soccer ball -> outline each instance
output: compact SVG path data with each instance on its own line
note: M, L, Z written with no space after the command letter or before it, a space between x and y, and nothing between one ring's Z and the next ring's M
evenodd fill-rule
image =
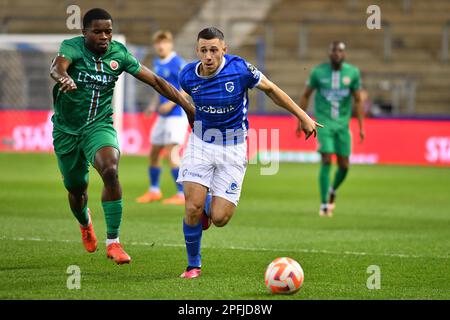
M304 273L302 268L298 262L290 258L286 257L281 257L272 261L266 270L265 275L265 283L270 292L276 294L290 294L294 293L298 291L302 285L304 280Z

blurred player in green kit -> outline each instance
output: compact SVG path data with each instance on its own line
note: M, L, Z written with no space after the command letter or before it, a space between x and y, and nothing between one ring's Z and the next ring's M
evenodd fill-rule
M96 8L87 12L83 18L83 35L62 41L57 57L53 60L50 75L57 82L53 89L54 110L53 123L53 144L59 167L67 190L71 211L79 222L84 246L89 253L97 250L97 240L92 224L91 213L88 207L88 197L87 192L90 164L94 167L101 177L104 185L101 199L107 228L106 253L108 258L112 259L118 264L128 263L132 260L119 243L119 230L122 218L122 192L118 176L118 167L120 155L116 132L113 126L113 111L111 105L115 83L122 72L126 72L154 88L157 92L178 104L184 109L189 119L193 121L194 107L171 85L140 64L124 45L112 39L113 22L109 13L102 9Z
M363 120L363 108L360 90L360 72L358 68L345 62L345 44L340 41L335 41L330 44L329 53L330 62L321 64L313 68L301 99L300 106L306 108L312 92L316 90L314 105L314 113L317 121L325 126L318 133L319 151L321 155L321 164L319 178L321 201L319 215L331 217L335 208L336 192L344 180L349 170L349 159L351 152L351 136L349 128L349 124L352 113L352 96L354 101L355 109L359 124L359 139L361 143L364 139ZM333 154L336 154L338 167L331 185L330 184L330 173Z

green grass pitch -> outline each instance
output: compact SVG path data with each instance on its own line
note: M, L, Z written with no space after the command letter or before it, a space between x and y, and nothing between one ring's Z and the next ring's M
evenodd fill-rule
M212 227L203 234L203 275L196 280L178 279L186 264L182 225L183 208L158 204L140 205L133 200L147 188L146 158L123 156L120 166L120 178L124 193L124 214L120 239L133 259L131 265L117 266L105 257L105 226L100 202L101 182L97 174L92 170L89 192L89 202L99 243L99 251L89 255L82 247L78 226L71 214L54 155L50 154L0 154L0 242L2 256L0 260L0 299L450 299L450 170L446 168L354 165L338 196L337 207L333 219L319 217L317 174L318 166L310 164L281 164L277 175L261 177L259 166L249 165L239 206L231 222L224 228ZM305 272L305 282L299 293L289 296L273 296L266 291L263 279L265 268L275 257L288 256L299 261ZM75 264L81 269L81 290L67 290L67 267ZM375 264L381 269L381 289L369 290L366 285L368 276L367 267ZM167 197L176 190L166 167L162 177L162 187Z

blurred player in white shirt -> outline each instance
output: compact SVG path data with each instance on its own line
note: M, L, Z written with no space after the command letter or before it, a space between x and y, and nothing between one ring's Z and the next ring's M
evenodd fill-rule
M149 159L150 163L148 170L150 185L149 189L140 197L136 199L138 203L148 203L161 200L163 197L160 187L161 163L161 156L163 149L166 152L172 175L176 185L177 193L171 197L163 200L164 204L184 205L185 201L184 197L182 184L176 182L178 177L180 159L179 154L180 150L180 146L184 143L188 126L187 118L182 108L164 97L156 94L145 113L149 114L156 111L158 114L158 118L152 130L150 138L151 148ZM153 37L153 43L157 56L153 62L153 66L155 73L163 78L179 90L178 74L185 64L184 60L174 52L173 36L170 32L161 30L155 33Z

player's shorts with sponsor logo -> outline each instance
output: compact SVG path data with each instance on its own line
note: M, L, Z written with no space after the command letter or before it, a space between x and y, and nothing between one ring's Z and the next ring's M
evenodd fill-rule
M189 139L188 144L183 156L178 177L177 182L181 183L186 181L198 183L208 188L213 196L217 196L225 199L237 205L240 197L244 177L247 165L247 143L242 143L226 145L221 145L205 142L193 133L191 133Z
M175 144L180 145L184 144L186 137L188 126L188 119L184 116L171 116L165 117L159 116L151 132L150 139L151 144L158 145L162 145Z
M53 130L53 144L59 168L63 177L65 187L69 190L79 188L83 188L87 186L89 177L89 164L94 165L95 155L99 149L108 146L113 147L119 151L119 145L116 132L111 122L100 122L87 128L80 135L75 135L64 132L55 127Z
M335 154L346 157L350 156L351 152L351 134L348 126L343 126L337 125L330 123L324 123L324 128L320 128L317 130L318 148L319 153L330 153Z

